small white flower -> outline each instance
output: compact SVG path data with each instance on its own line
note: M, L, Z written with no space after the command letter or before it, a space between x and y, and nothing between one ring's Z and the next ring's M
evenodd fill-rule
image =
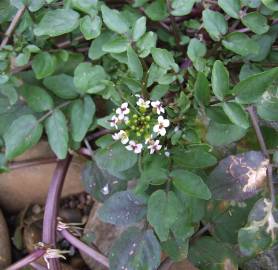
M120 122L119 118L115 115L113 115L110 121L110 126L114 128L118 129L118 128L117 124Z
M150 154L152 154L157 151L159 151L162 147L162 145L158 144L161 142L158 140L155 141L151 140L149 142L150 145L146 148L150 149Z
M119 132L112 135L112 138L115 140L121 140L122 145L123 144L126 144L129 140L128 136L126 132L122 130L119 131Z
M119 120L123 120L125 117L125 115L129 114L130 111L128 107L128 103L126 102L124 103L120 106L120 107L116 109L116 113L118 114L118 118Z
M153 101L152 103L151 101L151 106L155 109L157 114L164 113L165 111L163 107L161 102L159 101Z
M148 100L145 101L144 99L140 97L137 102L136 104L140 107L146 109L150 107L150 101Z
M137 154L141 153L143 146L143 145L139 143L138 145L135 141L131 140L129 143L128 147L127 145L126 148L127 150L132 151Z
M162 136L165 136L166 132L166 129L164 129L170 125L170 121L168 119L164 119L163 116L159 116L158 119L158 124L157 124L153 127L153 131L157 133Z

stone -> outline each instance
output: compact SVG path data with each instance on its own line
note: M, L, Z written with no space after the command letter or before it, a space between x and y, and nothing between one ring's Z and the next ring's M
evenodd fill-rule
M175 263L171 266L170 270L198 270L198 268L197 268L189 261L185 259L186 260L180 261L182 262Z
M31 204L44 204L47 196L48 188L52 178L55 167L55 163L51 164L46 164L24 168L19 168L0 175L0 207L6 212L13 213L18 212ZM85 160L80 157L75 157L71 163L69 170L66 177L64 186L63 188L62 197L82 192L84 191L81 181L81 170ZM15 161L19 161L45 157L53 157L53 154L50 149L47 142L41 141L40 143L16 159Z
M0 211L0 269L5 269L11 262L11 246L9 236L8 228L4 217L1 210Z
M88 221L85 227L84 231L84 235L89 234L93 234L94 238L93 243L105 256L108 256L109 251L113 243L120 235L124 229L115 226L111 224L104 223L99 220L97 216L97 212L101 205L100 203L95 203L93 207L89 216ZM107 270L107 268L101 266L101 265L85 254L80 254L88 266L93 270Z

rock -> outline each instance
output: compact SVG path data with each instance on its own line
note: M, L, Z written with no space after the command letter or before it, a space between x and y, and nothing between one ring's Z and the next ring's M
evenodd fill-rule
M55 163L51 164L47 164L17 169L7 173L0 175L0 207L6 211L11 213L18 212L30 204L44 204L55 167ZM71 163L70 168L67 174L62 195L63 197L84 191L80 178L81 170L84 160L80 158L74 158ZM50 149L47 142L43 141L19 157L15 161L19 161L43 157L51 157L53 154Z
M5 220L1 210L0 211L0 269L4 269L5 268L9 265L11 264L11 248L9 236L8 228Z
M242 269L245 270L277 270L278 268L278 244L267 251L264 252L258 255L254 258L248 261L243 265Z
M197 268L189 261L185 259L186 260L180 261L182 262L175 263L171 266L170 270L198 270L198 268Z
M110 224L104 223L100 221L97 217L97 212L101 204L95 203L93 208L92 209L87 223L84 230L84 235L89 234L93 234L94 238L93 243L103 254L107 256L112 245L114 241L115 240L119 237L123 230L123 229ZM83 258L89 267L93 270L106 270L106 268L100 266L100 264L96 262L85 254L81 254Z

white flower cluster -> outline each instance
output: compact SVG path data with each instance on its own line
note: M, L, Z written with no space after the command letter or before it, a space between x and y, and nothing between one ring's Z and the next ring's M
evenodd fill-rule
M153 101L145 100L141 97L137 95L138 99L136 103L138 110L132 106L130 109L127 102L123 103L120 107L116 109L116 114L112 116L110 122L110 126L120 131L112 135L114 140L120 140L122 144L126 145L127 143L126 149L135 153L139 155L142 151L145 144L151 153L152 154L160 150L162 146L157 138L159 136L166 136L166 128L170 126L170 121L164 118L161 114L165 113L165 110L162 105L161 101Z

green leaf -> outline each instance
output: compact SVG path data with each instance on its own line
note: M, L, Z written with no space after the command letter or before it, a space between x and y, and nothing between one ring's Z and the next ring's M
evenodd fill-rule
M271 10L276 11L278 11L278 4L276 0L262 0L263 4L268 8Z
M125 190L127 186L127 182L109 174L108 172L99 168L95 163L96 162L88 161L82 171L82 181L86 191L96 200L100 202L104 202L116 192L121 190Z
M47 52L41 52L34 57L32 61L32 68L35 74L37 79L42 79L49 76L53 73L54 73L56 66L56 60L55 56L52 55Z
M245 6L247 6L251 8L258 8L261 4L261 0L241 0L241 3Z
M198 104L207 106L208 104L209 106L210 96L210 90L209 83L204 73L200 72L199 72L196 79L194 86L194 96L198 103Z
M255 102L259 100L263 94L267 89L273 82L273 81L277 80L278 72L278 68L272 68L270 70L253 75L244 80L240 82L233 88L232 92L237 95L236 100L237 98L237 101L243 104L247 104Z
M22 53L18 54L15 60L15 63L17 67L23 66L27 64L28 64L28 63L30 59L31 53L27 50L26 50Z
M160 247L159 243L154 234L152 230L143 231L136 227L130 227L124 232L122 234L119 239L116 240L112 247L110 251L109 260L110 268L114 270L121 270L125 269L132 270L156 270L160 263Z
M103 46L102 49L104 52L115 53L121 53L126 51L128 46L129 42L127 38L128 37L120 36L116 36L118 37L113 37L112 39L107 41Z
M194 38L190 40L190 42L188 46L187 52L188 56L192 62L193 62L205 56L207 51L205 44L203 43L199 40L195 38Z
M90 59L95 60L99 59L100 58L108 52L103 51L102 46L109 41L113 35L113 33L106 31L102 33L97 38L93 40L89 49L89 51L88 55Z
M149 55L151 51L151 49L155 47L156 45L157 40L157 36L154 32L150 31L143 35L143 37L138 40L137 44L136 44L138 48L139 56L143 58Z
M259 100L258 104L257 105L257 111L260 117L265 120L270 121L278 121L278 87L276 90L270 91L265 92Z
M169 236L169 232L171 227L174 223L178 215L180 207L180 203L177 198L174 192L171 191L166 194L164 190L157 190L151 195L148 201L148 207L147 218L149 222L153 227L158 236L161 241L166 241Z
M189 260L193 262L195 266L200 269L209 270L228 270L226 269L236 270L238 269L237 256L233 250L229 245L224 243L217 240L212 237L205 236L196 241L190 248L189 253Z
M71 0L71 4L73 7L74 8L78 10L88 14L92 17L94 17L96 15L98 6L98 0Z
M241 127L246 129L250 126L247 113L245 112L241 105L235 102L227 102L223 103L223 109L226 114L231 121L233 123Z
M168 15L167 5L165 0L156 0L149 4L145 7L145 12L146 14L151 20L156 21L160 21L166 18L169 14Z
M119 142L115 142L117 143L113 143L111 146L104 148L106 149L99 149L96 151L95 158L97 165L101 168L106 170L114 176L115 172L119 172L124 171L134 166L137 161L137 155L130 151L127 151L124 146Z
M159 100L168 93L169 87L169 85L159 85L159 84L155 86L152 90L150 95L150 99L153 100Z
M253 12L246 14L242 19L242 23L252 31L257 34L260 35L265 33L269 30L269 26L267 22L267 18L258 12Z
M228 25L226 21L224 16L221 13L207 9L203 11L202 15L203 19L204 27L209 34L211 38L215 41L219 41L220 40L222 36L226 34L228 30Z
M79 64L76 68L74 72L74 84L77 88L79 93L83 94L92 90L92 88L100 86L103 90L105 87L102 82L104 80L107 78L105 71L102 66L98 65L92 66L92 64L88 62L84 62Z
M84 36L86 40L90 40L95 38L99 36L101 32L102 22L100 17L98 16L93 17L93 18L88 15L87 15L80 19L80 29Z
M41 124L39 124L36 118L32 115L26 115L20 116L15 120L14 120L10 126L5 132L3 136L5 143L6 150L5 157L7 161L11 160L16 157L20 155L32 147L37 144L41 137L43 129Z
M182 16L187 15L191 12L194 5L196 1L197 0L175 0L171 1L171 9L172 7L171 14L174 16Z
M244 256L250 256L255 255L264 251L268 249L271 245L271 237L261 228L253 226L249 226L251 227L245 227L240 229L238 233L238 241L240 248L240 250Z
M132 48L130 45L127 50L128 64L128 66L131 72L132 72L136 79L141 80L143 76L143 69L139 58L136 53Z
M68 148L68 142L69 140L67 124L66 119L62 111L58 110L55 110L51 116L46 120L45 128L50 146L53 151L59 159L65 159L67 154Z
M227 200L242 201L254 196L261 190L265 183L266 179L266 173L268 162L260 151L251 151L243 153L229 156L220 161L216 168L210 173L208 178L207 183L212 193L214 199L219 200Z
M87 95L85 96L84 96L83 100L76 100L73 104L71 110L70 118L71 122L71 131L72 139L77 142L81 142L85 136L91 124L92 124L96 108L94 103L91 97Z
M218 0L218 5L224 10L226 14L235 19L239 19L240 18L239 13L240 15L240 0Z
M21 92L27 103L30 108L36 112L41 112L45 111L50 110L53 108L54 104L52 97L42 88L37 86L29 85L25 84L22 88L22 92Z
M186 150L185 150L181 148L176 148L174 149L172 154L174 163L184 168L205 168L210 167L216 164L217 163L217 159L210 153L205 149L200 147L197 147Z
M50 90L57 96L64 99L72 99L77 97L78 95L77 89L75 87L73 81L73 77L70 76L65 74L58 74L60 75L56 75L45 78L43 81L44 86Z
M167 70L172 69L170 68L177 69L178 69L177 64L176 64L174 59L172 53L165 49L157 48L152 48L151 51L151 53L155 63L159 66Z
M238 232L241 227L245 225L247 221L248 215L254 203L254 199L244 200L244 206L239 203L234 203L234 201L226 200L225 201L221 200L211 200L208 207L206 209L206 217L202 220L206 224L208 223L213 224L213 228L214 232L213 235L222 241L234 245L238 244ZM229 226L226 225L229 224Z
M76 12L70 9L55 9L53 10L48 10L34 30L35 35L39 36L46 35L52 37L53 37L65 34L70 32L77 28L79 24L79 14Z
M146 18L147 17L144 16L140 17L140 18L136 20L135 24L132 30L132 37L133 41L137 41L145 34L146 30Z
M123 34L128 32L129 30L129 26L127 22L124 18L120 13L119 11L112 9L108 8L106 5L102 5L101 8L101 9L103 20L106 26L111 30L120 34Z
M206 138L209 143L215 146L218 146L227 145L231 143L239 140L243 137L244 137L247 131L247 130L235 125L231 124L222 124L214 122L211 122L209 126Z
M211 77L212 83L212 88L215 95L219 100L223 100L226 95L228 94L229 90L229 73L225 66L224 65L220 60L216 60L214 63L212 71L212 79Z
M98 212L98 216L103 222L113 224L119 226L125 226L134 224L138 222L144 218L146 214L147 210L146 203L145 205L145 200L137 196L130 191L122 191L114 194L107 200L105 201L103 205Z
M209 200L211 197L211 193L207 186L203 181L201 177L189 171L178 169L171 172L170 175L172 177L175 187L179 190L190 196L195 197L206 200Z
M242 56L247 56L251 54L255 54L259 52L259 47L258 43L247 36L246 34L238 32L233 32L229 34L222 41L222 45L227 49L233 52Z
M1 84L0 91L0 95L6 96L8 100L10 105L15 105L18 100L18 96L17 91L12 84L7 83L2 85Z

